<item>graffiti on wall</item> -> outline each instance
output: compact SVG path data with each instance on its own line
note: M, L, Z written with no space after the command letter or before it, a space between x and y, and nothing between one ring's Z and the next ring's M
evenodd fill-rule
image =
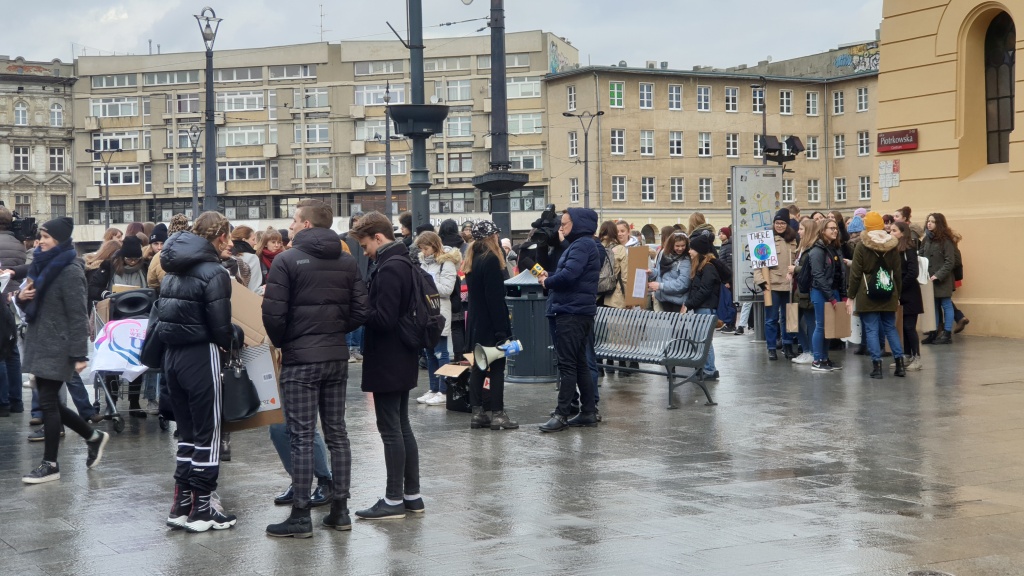
M551 73L556 73L573 68L575 63L570 60L567 56L559 52L556 42L553 39L549 44L549 69Z
M50 75L52 74L50 70L41 66L34 65L10 64L6 68L7 73L19 74L44 75Z
M879 49L877 43L873 42L871 43L863 44L849 48L846 53L836 56L834 60L834 66L837 68L852 68L852 73L875 71L879 71L880 55Z

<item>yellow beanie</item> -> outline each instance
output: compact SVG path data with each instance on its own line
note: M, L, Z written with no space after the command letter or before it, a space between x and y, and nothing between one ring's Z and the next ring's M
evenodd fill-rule
M871 211L866 214L863 218L864 227L866 232L884 229L884 223L881 215L877 212Z

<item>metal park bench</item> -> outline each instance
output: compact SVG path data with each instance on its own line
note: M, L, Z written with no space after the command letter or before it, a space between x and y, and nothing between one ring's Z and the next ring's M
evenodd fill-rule
M716 316L708 314L682 314L670 312L657 312L638 309L622 309L599 307L595 320L595 352L598 359L604 359L660 365L665 368L668 380L669 409L676 408L672 401L672 390L690 381L700 387L706 395L708 407L715 404L704 382L703 368L710 350L716 324ZM615 367L620 371L654 374L662 374L658 371L639 368ZM684 378L674 373L677 367L689 368L694 371Z

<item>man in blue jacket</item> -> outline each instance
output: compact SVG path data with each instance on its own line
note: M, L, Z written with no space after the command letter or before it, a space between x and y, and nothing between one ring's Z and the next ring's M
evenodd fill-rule
M541 275L540 282L549 292L547 316L555 318L555 347L559 370L558 405L550 420L539 428L544 432L557 432L569 426L583 426L592 427L597 425L594 384L587 360L587 350L594 325L598 284L603 252L593 240L599 218L594 210L583 208L569 208L561 217L560 231L570 244L561 255L554 273ZM570 407L577 384L581 395L581 413L569 420Z

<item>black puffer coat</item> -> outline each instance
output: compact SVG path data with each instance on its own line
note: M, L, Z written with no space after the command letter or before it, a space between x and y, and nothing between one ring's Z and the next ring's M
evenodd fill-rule
M921 286L918 281L919 269L919 263L917 251L912 247L900 252L902 280L902 289L899 300L903 308L903 315L922 314L924 310L921 290Z
M505 301L504 277L498 260L489 249L480 254L473 254L472 271L465 276L469 294L469 312L468 316L469 340L470 344L480 344L484 346L494 346L510 336L511 330L508 307ZM483 243L473 245L480 247Z
M710 260L690 278L690 284L685 303L687 310L695 311L699 309L706 309L717 310L719 302L721 283L721 278L717 268Z
M400 339L398 328L399 317L410 310L412 291L412 274L417 271L409 258L408 249L400 240L380 247L367 282L368 287L370 312L365 325L361 388L364 392L383 393L405 392L416 387L418 378L418 358L423 351L407 347Z
M282 365L310 364L338 360L348 360L349 354L345 334L361 326L368 316L367 292L354 257L342 251L337 234L326 228L312 228L297 233L292 240L292 247L275 258L268 275L262 308L263 324L272 343L283 351Z
M159 304L159 327L157 333L166 346L181 346L203 343L214 343L225 349L231 346L231 275L221 266L218 252L210 242L189 232L179 232L171 236L164 245L160 254L161 264L166 274L161 284Z

